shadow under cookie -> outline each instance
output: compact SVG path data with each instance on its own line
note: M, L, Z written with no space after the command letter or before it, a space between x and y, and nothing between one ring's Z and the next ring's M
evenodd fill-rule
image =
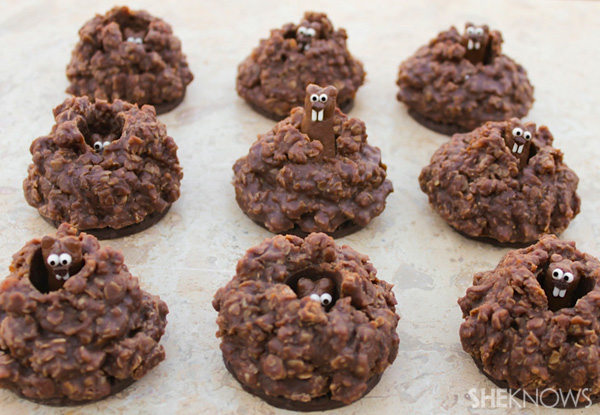
M117 239L135 234L144 231L160 221L168 212L171 206L169 205L161 213L155 212L149 215L141 222L117 229L106 227L107 228L89 229L80 229L79 232L84 232L92 235L101 240ZM41 215L40 215L46 222L57 228L62 222L52 220Z

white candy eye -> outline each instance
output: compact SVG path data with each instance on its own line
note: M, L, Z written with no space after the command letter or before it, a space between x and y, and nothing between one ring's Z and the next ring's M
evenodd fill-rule
M316 30L313 28L307 28L306 31L306 35L312 37L316 36Z
M106 147L112 143L110 141L106 141L104 142L103 143L103 147Z
M468 26L466 30L467 34L471 34L469 35L475 34L475 28L471 26Z
M515 136L519 137L523 134L523 130L521 128L517 127L512 130L512 135Z
M70 254L66 253L62 253L59 258L60 264L61 265L66 266L71 264L72 260L72 258Z
M563 276L563 272L562 270L557 268L552 273L552 275L553 279L557 280L561 280Z
M329 97L325 94L321 94L319 97L319 100L324 103L325 102L327 102L328 98Z
M312 94L310 98L312 102L317 102L319 99L319 95L315 94Z
M332 297L329 293L325 293L320 296L320 301L323 306L327 306L331 304L332 302Z
M563 276L564 281L568 283L572 283L574 280L574 276L573 274L569 272L565 272Z
M484 31L482 27L479 27L475 29L475 34L477 35L481 35L479 36L483 35Z
M319 302L321 301L320 296L318 294L314 293L315 294L311 294L309 298L312 300Z
M135 43L139 44L143 44L143 42L142 38L136 38L135 41Z
M531 140L532 136L532 135L529 131L525 131L523 135L523 136L527 141Z
M52 267L58 266L59 262L59 256L56 254L52 254L48 256L47 261L48 265L49 265Z
M307 28L303 26L301 26L297 29L297 33L302 35L306 35L307 33Z
M130 37L127 38L127 42L135 42L135 38L130 36Z
M103 149L103 143L101 142L95 142L93 145L94 150L99 151Z

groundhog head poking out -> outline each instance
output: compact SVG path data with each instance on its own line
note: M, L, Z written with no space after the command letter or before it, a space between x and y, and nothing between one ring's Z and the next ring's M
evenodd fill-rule
M311 140L319 140L323 145L323 156L328 157L335 157L336 152L335 145L335 135L333 129L333 117L336 107L336 102L338 91L334 86L328 86L324 88L314 84L309 84L306 89L305 106L305 111L301 126L301 132L308 135Z
M50 236L44 236L42 240L42 255L47 272L48 282L48 290L52 291L60 289L67 280L81 269L83 265L83 258L81 244L78 238L74 236L68 236L57 238Z

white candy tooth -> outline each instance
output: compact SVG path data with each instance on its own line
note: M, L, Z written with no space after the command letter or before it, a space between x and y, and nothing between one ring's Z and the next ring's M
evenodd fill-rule
M478 49L476 50L480 49L480 42L476 42L475 45L475 49Z
M468 42L467 48L468 50L472 50L473 48L473 43L472 39L469 39Z
M312 113L312 119L313 123L315 121L317 121L317 113L313 108Z
M523 150L524 146L524 144L520 145L518 149L518 153L521 154Z
M516 143L514 143L512 151L513 153L517 152L518 146L518 144Z
M566 294L566 289L564 289L560 291L559 296L562 298L564 298Z
M324 110L322 110L318 112L318 121L323 121L323 116Z
M554 287L553 294L554 297L558 297L559 295L560 290L559 289L558 287Z
M309 44L305 44L304 49L304 51L308 51L310 49L310 45Z

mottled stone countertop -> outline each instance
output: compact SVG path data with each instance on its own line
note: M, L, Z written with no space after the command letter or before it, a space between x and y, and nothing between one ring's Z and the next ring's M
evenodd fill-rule
M422 127L409 117L404 106L395 100L398 64L439 32L455 25L462 29L465 22L484 23L503 32L505 53L527 68L536 100L526 119L548 125L567 162L579 175L582 211L561 237L576 241L581 250L600 256L600 138L597 134L600 93L598 48L600 1L375 1L347 0L343 2L285 2L273 0L165 1L130 1L131 9L143 8L171 23L182 44L195 78L181 107L160 117L177 143L184 174L181 197L161 223L138 235L103 243L123 250L129 270L141 280L142 288L159 295L170 307L168 330L162 340L168 358L141 380L114 397L84 407L52 408L33 404L0 390L0 415L49 414L284 414L244 392L222 364L214 310L211 305L212 295L234 275L236 263L246 250L271 235L248 219L237 206L231 182L233 161L245 154L257 135L271 129L273 122L253 112L235 93L236 67L272 28L300 20L304 10L326 11L335 25L348 31L350 52L363 61L368 76L350 113L366 122L370 143L379 147L395 188L382 215L361 231L338 241L370 256L381 278L394 284L401 319L398 330L401 341L399 355L370 395L335 414L505 414L540 414L552 411L543 408L473 409L468 390L494 388L461 349L458 331L462 316L456 301L470 285L474 272L493 268L507 250L463 238L444 223L430 207L417 182L418 173L445 138ZM65 70L80 27L96 13L104 13L115 4L109 1L0 0L0 161L0 267L7 276L11 256L29 240L54 231L24 200L22 186L31 157L28 151L32 139L49 132L53 122L51 109L67 98ZM586 413L582 410L565 410L564 414Z

